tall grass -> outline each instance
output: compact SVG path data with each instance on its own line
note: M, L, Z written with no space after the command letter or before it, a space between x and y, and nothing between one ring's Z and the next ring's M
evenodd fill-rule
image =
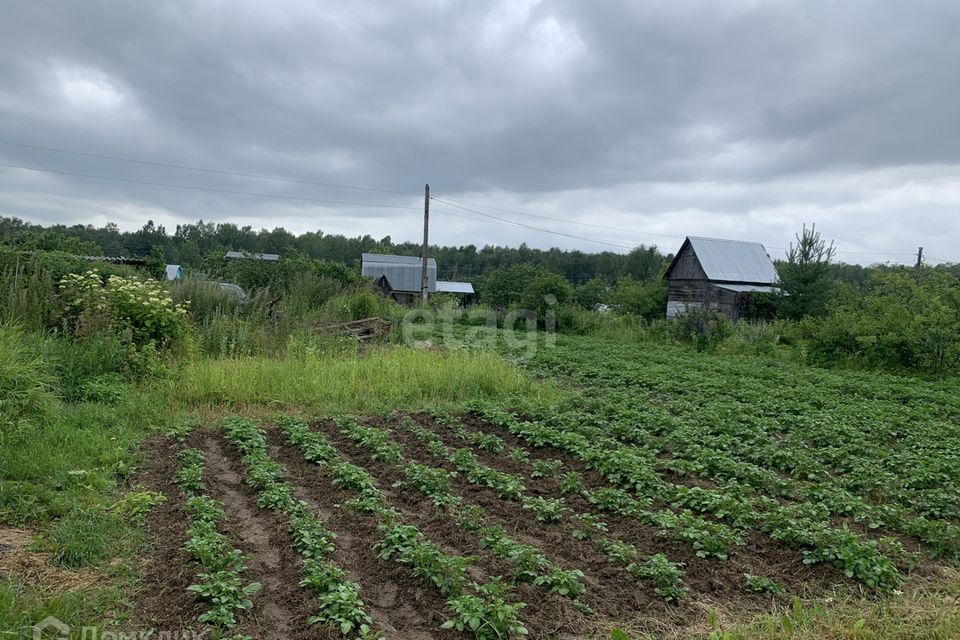
M170 391L187 404L226 404L236 408L259 405L280 405L297 406L324 412L378 412L392 410L416 411L432 406L453 406L472 399L508 400L513 397L553 398L561 393L555 387L532 382L516 367L493 354L470 352L464 350L436 351L391 347L364 353L322 353L298 359L265 359L261 358L203 359L183 366Z
M43 423L50 417L55 401L53 393L53 378L46 369L40 356L37 341L27 337L16 325L0 324L0 447L8 439L23 430L28 430L38 423Z

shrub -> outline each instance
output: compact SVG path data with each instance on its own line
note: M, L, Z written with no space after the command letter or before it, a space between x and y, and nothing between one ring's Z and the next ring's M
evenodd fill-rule
M866 293L861 295L848 291L830 306L827 317L819 320L808 319L804 325L810 336L811 359L825 363L848 362L872 367L905 368L941 372L957 368L960 363L960 280L949 274L928 269L917 270L897 269L874 276Z
M187 330L186 307L182 304L175 304L160 282L113 275L104 283L97 270L89 270L82 274L69 274L61 280L61 290L65 299L65 309L73 330L77 335L88 336L103 328L113 329L137 345L155 344L161 348L167 347L173 340L182 336Z
M669 325L669 335L674 339L681 342L693 343L699 351L710 351L714 349L732 334L732 326L729 320L718 310L707 307L691 307L678 314Z

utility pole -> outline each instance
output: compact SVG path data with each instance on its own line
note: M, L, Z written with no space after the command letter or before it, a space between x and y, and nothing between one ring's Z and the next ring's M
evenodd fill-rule
M423 239L421 255L422 264L421 281L421 303L426 305L428 298L428 288L429 284L428 269L428 240L429 218L430 188L429 184L425 184L424 219Z
M922 264L923 251L923 247L918 247L917 257L916 267L917 269L921 268Z

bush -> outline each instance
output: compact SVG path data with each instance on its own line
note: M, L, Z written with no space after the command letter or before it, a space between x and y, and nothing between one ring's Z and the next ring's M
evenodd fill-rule
M652 321L663 318L665 314L668 294L668 283L664 280L660 279L643 282L635 280L628 275L619 280L614 292L613 300L621 313L633 314Z
M707 307L689 307L670 321L668 330L670 337L677 341L695 344L698 351L712 351L733 333L733 328L727 317L717 310Z
M828 315L822 319L807 319L804 324L810 339L810 358L816 362L829 363L845 362L872 367L905 368L938 373L955 369L960 365L960 280L950 274L929 269L920 270L899 269L875 275L862 296L848 290L829 307Z
M137 346L152 344L162 349L170 346L173 340L184 335L187 329L186 308L183 304L175 304L161 283L156 281L110 275L105 284L97 270L89 270L82 274L69 274L61 280L61 290L65 299L65 312L74 333L81 337L87 337L103 330L114 330Z

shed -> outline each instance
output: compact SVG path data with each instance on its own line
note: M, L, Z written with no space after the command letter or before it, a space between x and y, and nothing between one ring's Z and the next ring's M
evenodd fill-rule
M403 304L415 301L421 293L422 263L420 257L366 253L362 253L361 272L363 276L370 277L385 295L392 297ZM435 292L437 288L437 265L434 259L428 257L428 292Z
M181 280L185 277L182 269L180 265L175 265L169 264L165 266L166 280Z
M688 236L675 256L664 276L668 280L669 288L666 316L671 319L690 307L706 307L718 309L732 321L738 320L745 310L750 294L778 292L778 276L773 262L761 243Z

